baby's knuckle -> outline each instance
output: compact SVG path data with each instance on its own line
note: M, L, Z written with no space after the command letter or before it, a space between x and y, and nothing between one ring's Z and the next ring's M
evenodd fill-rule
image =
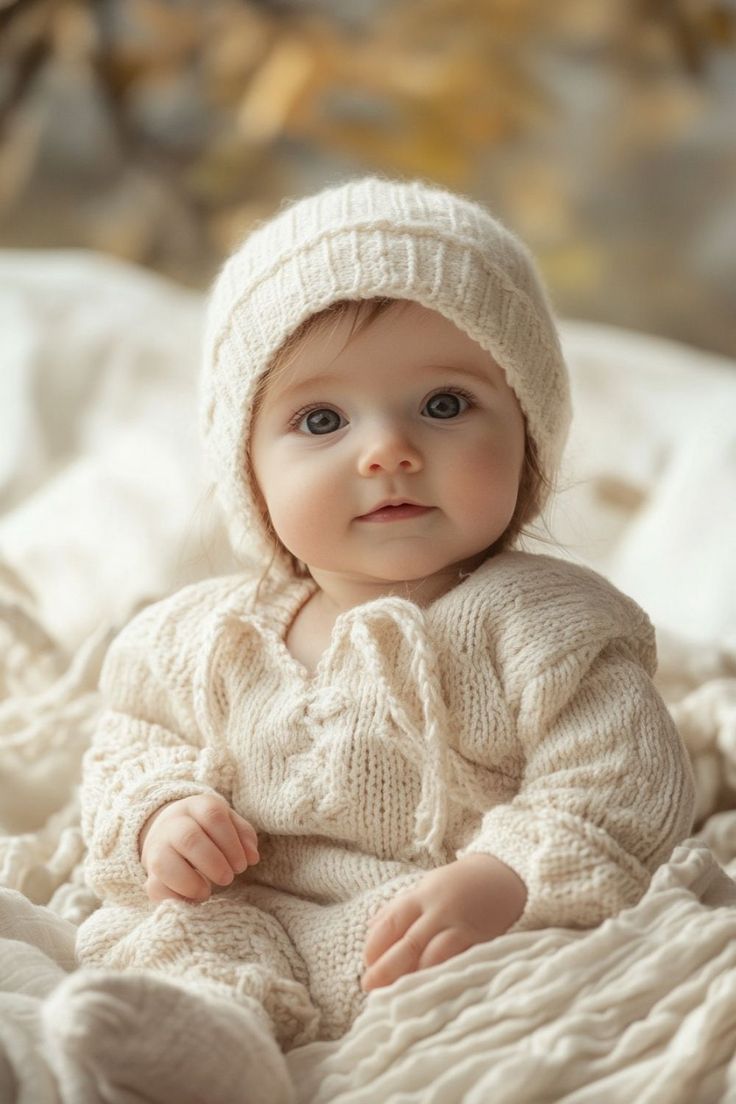
M417 895L409 893L398 902L398 911L403 919L412 923L419 919L426 910L425 906L421 898Z
M147 870L149 874L149 881L151 876L155 879L161 878L165 871L165 862L163 856L160 851L154 850L149 857L147 865Z
M226 806L218 802L217 804L211 803L203 808L200 814L200 821L208 825L220 826L229 821L229 817Z
M202 831L199 825L195 822L188 821L178 828L177 841L178 847L186 851L194 850L200 842L202 837Z
M425 946L424 941L411 931L407 931L402 938L402 941L409 950L413 958L418 959L421 955Z
M225 800L220 794L214 793L200 793L192 797L192 803L202 810L213 806L223 806L226 804Z
M393 911L388 911L380 918L379 922L388 933L392 935L398 934L401 927L400 919L397 913Z

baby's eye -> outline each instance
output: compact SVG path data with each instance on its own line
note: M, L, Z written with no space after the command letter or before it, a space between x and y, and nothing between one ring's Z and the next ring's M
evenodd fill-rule
M334 432L345 424L337 412L329 408L313 408L309 410L298 412L293 419L293 427L299 431L312 435L325 435Z
M469 398L462 393L451 391L436 392L427 400L423 412L426 411L429 417L436 419L450 419L456 417L471 405Z

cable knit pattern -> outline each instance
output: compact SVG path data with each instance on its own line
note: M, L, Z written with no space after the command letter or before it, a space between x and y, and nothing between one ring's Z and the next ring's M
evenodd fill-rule
M592 926L641 898L653 871L691 830L694 793L689 763L673 724L649 677L656 666L653 627L639 607L590 570L547 557L510 552L491 559L425 610L401 598L378 599L338 616L329 645L311 678L285 647L285 630L317 585L310 579L267 583L255 608L253 582L241 574L196 584L147 609L125 628L109 650L100 682L109 707L84 762L83 825L89 848L87 879L108 904L81 927L82 961L140 965L141 941L131 936L131 917L150 914L136 842L144 820L161 803L196 792L220 792L259 832L262 860L236 882L281 924L305 965L287 980L299 990L290 1009L310 1007L303 984L316 964L333 979L322 1013L333 999L343 1010L326 1033L343 1031L359 1008L358 957L368 915L404 881L471 851L490 852L517 871L528 887L528 902L516 928ZM197 924L196 944L218 982L244 987L233 972L248 925L217 893L206 905L212 924ZM177 925L168 928L166 958L181 963L192 950L177 952ZM264 940L259 937L260 977L249 995L263 997ZM325 923L341 924L325 944Z

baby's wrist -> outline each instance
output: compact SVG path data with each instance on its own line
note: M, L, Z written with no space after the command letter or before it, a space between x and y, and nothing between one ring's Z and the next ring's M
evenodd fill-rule
M159 807L148 817L139 833L138 840L138 847L139 857L142 857L145 841L154 823L162 812L170 805L175 802L169 801Z
M523 912L528 898L528 892L526 884L516 871L495 856L485 852L473 852L463 856L458 862L468 869L474 868L474 878L480 878L488 885L492 885L500 907L500 912L507 918L503 931L517 921Z

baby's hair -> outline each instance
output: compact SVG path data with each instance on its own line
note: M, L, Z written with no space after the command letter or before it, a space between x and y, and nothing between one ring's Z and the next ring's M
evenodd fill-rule
M363 300L340 300L333 303L326 308L308 317L293 331L276 352L267 369L262 375L257 384L254 397L252 417L255 418L268 388L281 376L285 374L295 361L304 338L310 333L327 328L331 321L335 329L344 315L352 313L352 326L343 347L347 347L355 336L372 325L375 320L390 309L400 309L408 304L408 301L377 297Z
M352 324L344 346L389 310L405 307L409 304L408 300L377 297L363 300L339 300L305 319L281 345L257 384L253 402L252 422L256 417L268 389L276 379L285 374L297 358L301 344L307 334L327 328L332 323L334 329L344 315L352 313ZM553 487L553 473L542 472L536 446L527 429L525 417L525 449L516 506L509 524L503 534L486 552L489 557L512 547L525 533L525 526L539 514L541 505ZM287 550L295 576L305 578L309 576L308 568ZM263 510L263 519L276 549L280 543L267 513ZM261 582L266 578L277 555L275 550L261 577ZM252 473L252 465L248 454L247 462Z

